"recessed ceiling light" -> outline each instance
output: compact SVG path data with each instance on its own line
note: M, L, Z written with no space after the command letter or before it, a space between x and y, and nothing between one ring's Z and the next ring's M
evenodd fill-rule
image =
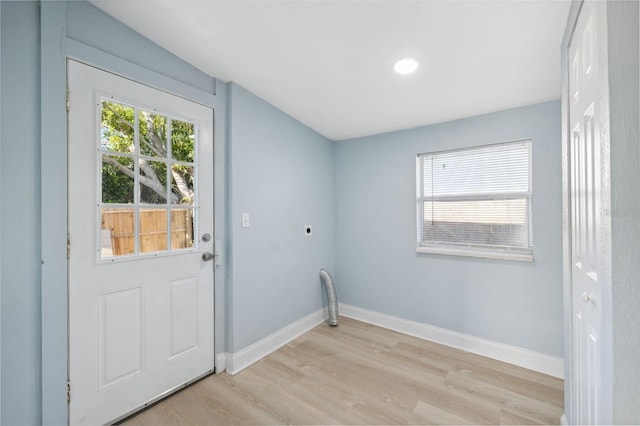
M418 67L418 61L412 58L404 58L397 61L394 65L394 69L397 73L402 74L410 74L416 71Z

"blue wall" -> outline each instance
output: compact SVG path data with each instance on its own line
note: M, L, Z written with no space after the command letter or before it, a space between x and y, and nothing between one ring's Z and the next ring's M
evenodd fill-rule
M40 90L39 5L31 2L1 2L2 57L1 88L1 171L2 195L1 214L2 240L1 279L2 397L2 424L40 424L40 327L40 107L38 102Z
M236 352L322 307L322 291L317 273L322 266L335 273L341 299L347 303L560 356L561 352L559 109L556 102L402 132L334 144L235 84L223 84L169 53L85 2L2 2L0 191L3 199L0 214L1 243L1 424L65 423L66 419L66 280L64 259L66 212L65 166L52 167L49 158L65 161L66 141L64 118L64 58L66 54L208 104L215 108L216 207L216 236L227 242L223 266L216 271L216 352ZM494 142L524 137L534 137L534 234L536 260L533 264L442 257L415 254L415 154L429 150ZM241 212L250 212L252 227L240 228ZM304 225L313 225L313 237L304 237Z
M336 280L340 287L341 302L419 322L561 357L563 352L562 338L561 128L560 103L556 101L414 129L338 142L335 149L336 245ZM534 261L530 263L416 253L416 154L507 141L523 138L533 138L533 223Z
M322 307L322 295L318 272L323 267L333 272L334 262L333 143L234 83L229 87L229 133L230 203L229 223L232 249L231 267L230 322L232 326L230 350L236 352ZM241 228L241 215L244 211L250 214L251 228ZM304 225L313 225L313 234L309 237L304 235Z
M0 1L2 25L0 170L2 199L0 221L2 233L0 290L1 296L1 424L66 423L66 255L66 144L64 98L66 83L64 59L67 54L73 57L211 106L216 114L215 151L216 205L221 207L216 213L216 238L225 239L225 162L226 84L219 82L156 45L86 2L14 2ZM226 266L222 265L216 272L216 352L226 351L224 311ZM50 247L58 248L53 254Z
M611 246L612 254L611 275L611 288L602 290L603 302L610 304L610 319L606 315L607 308L603 309L603 361L611 366L605 368L604 372L611 371L611 375L604 380L603 390L611 393L612 405L612 416L609 420L614 424L631 424L640 422L640 316L640 167L640 120L639 91L640 80L639 47L640 42L639 5L638 1L609 1L607 5L607 16L609 100L611 196Z
M130 28L86 2L82 1L71 1L66 3L66 36L70 39L76 40L122 59L128 63L140 65L151 70L155 70L176 80L208 93L214 93L216 80L145 38Z

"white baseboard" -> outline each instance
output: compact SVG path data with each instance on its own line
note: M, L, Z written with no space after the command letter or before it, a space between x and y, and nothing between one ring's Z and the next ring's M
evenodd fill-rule
M230 354L226 352L218 354L217 354L215 358L215 366L216 374L222 373L222 372L226 371L227 367L227 360L230 356Z
M362 308L340 303L339 308L340 315L409 335L438 343L518 366L559 378L564 378L564 362L562 358L552 356L522 348L493 341L397 317Z
M227 373L234 375L278 349L323 322L325 318L323 309L320 309L315 312L289 325L278 331L243 349L226 357L226 369Z

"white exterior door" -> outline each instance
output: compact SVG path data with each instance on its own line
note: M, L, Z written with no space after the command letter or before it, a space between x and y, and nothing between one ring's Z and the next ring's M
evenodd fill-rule
M194 379L212 372L214 367L213 283L213 241L213 110L201 105L74 61L68 61L69 110L68 117L68 223L70 247L69 262L69 346L70 424L102 424L116 420Z
M569 47L569 120L570 138L568 148L569 158L572 301L572 383L574 406L571 421L576 424L600 424L601 388L601 364L602 354L601 331L603 263L607 258L601 243L603 227L601 202L607 188L603 186L601 175L605 159L601 154L603 140L601 135L602 103L599 90L601 67L598 51L598 22L597 5L595 1L584 1Z

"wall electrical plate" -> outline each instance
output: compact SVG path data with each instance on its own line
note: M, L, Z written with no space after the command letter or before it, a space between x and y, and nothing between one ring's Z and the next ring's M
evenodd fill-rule
M250 221L250 217L249 213L242 213L241 218L241 227L243 228L247 228L251 226Z

